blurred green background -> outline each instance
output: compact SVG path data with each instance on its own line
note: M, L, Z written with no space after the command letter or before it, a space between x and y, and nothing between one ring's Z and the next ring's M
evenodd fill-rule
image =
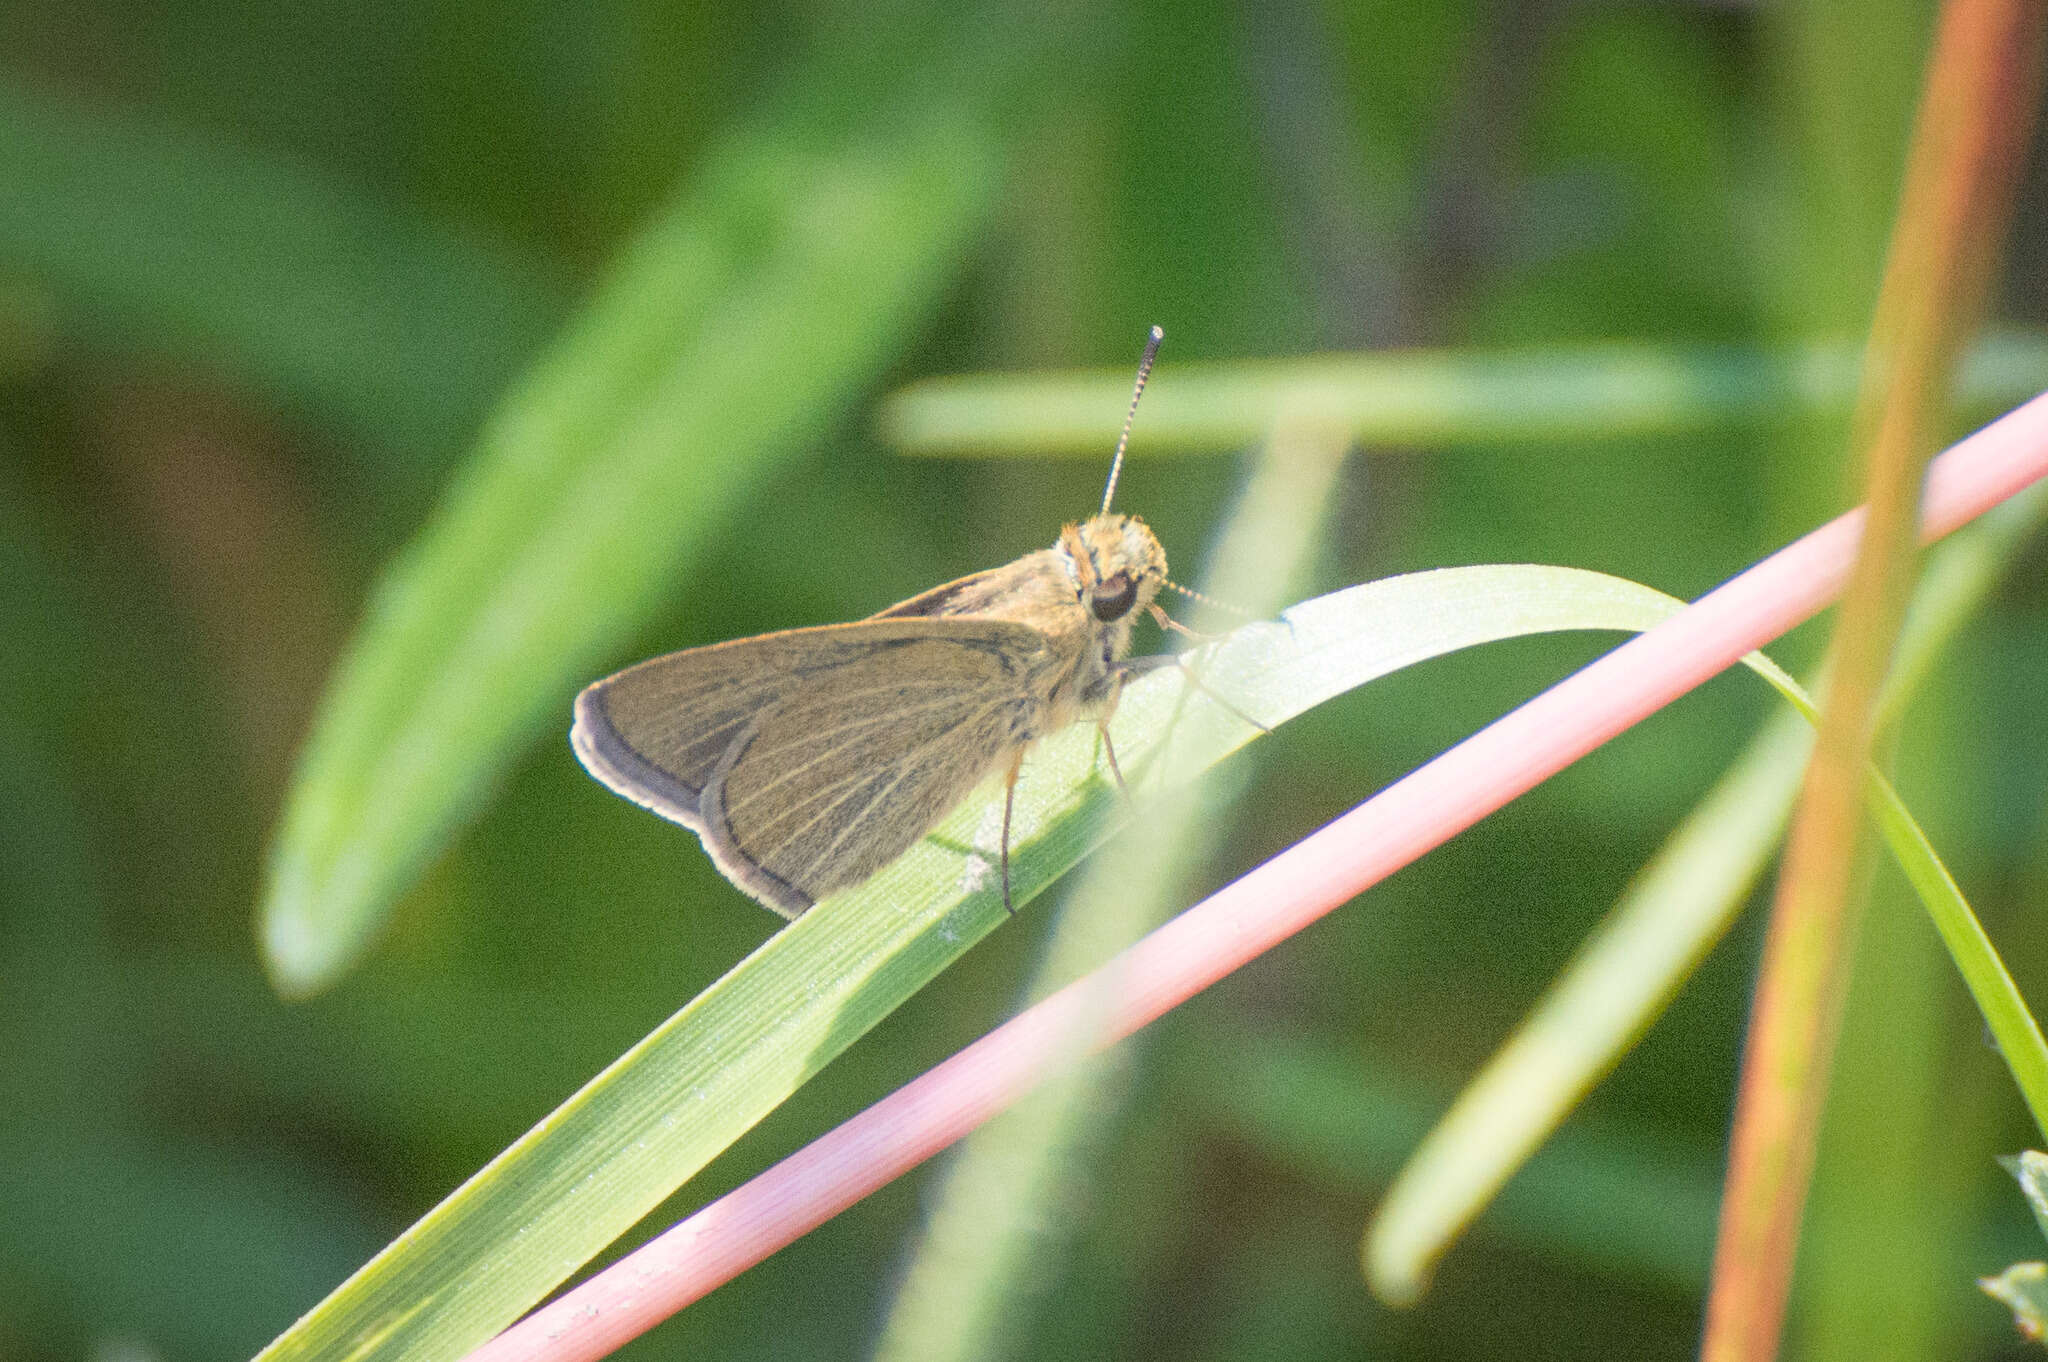
M778 924L718 879L692 839L585 778L564 739L575 684L656 650L863 615L936 582L1031 551L1094 506L1120 403L1089 458L900 458L875 419L884 394L930 374L1131 364L1155 321L1176 363L1408 346L1534 352L1607 340L1746 349L1859 335L1875 291L1931 5L1144 3L1122 7L565 4L12 3L0 15L0 1240L0 1358L245 1356ZM1755 937L1750 919L1406 1313L1373 1304L1356 1275L1357 1231L1400 1158L1769 709L1761 686L1731 676L1676 706L1161 1024L1004 1340L1014 1356L1466 1358L1691 1355ZM641 552L611 616L526 710L356 967L308 1002L282 1002L265 977L255 916L289 778L327 681L394 553L445 516L466 461L575 410L547 405L575 376L656 364L674 392L743 392L734 444L666 444L653 400L637 448L715 481L685 542L619 523ZM2026 1144L2029 1128L1933 937L1888 872L1880 874L1794 1314L1791 1356L1955 1357L2010 1354L2011 1326L1969 1281L2040 1248L1993 1155ZM1681 431L1362 448L1343 473L1311 591L1417 568L1487 560L1571 563L1695 595L1846 504L1851 475L1841 413L1767 409ZM2033 548L1945 664L1904 735L1900 783L2035 997L2045 968L2048 590ZM1254 745L1251 796L1211 850L1212 883L1285 845L1608 645L1578 636L1503 645L1388 679ZM865 1357L921 1211L915 1178L884 1191L664 1326L625 1355ZM1039 929L1028 908L683 1191L677 1210L709 1199L1009 1014ZM1200 563L1245 462L1145 442L1144 415L1119 502L1152 522L1184 578ZM2041 324L2048 237L2038 155L2018 211L1997 319ZM711 305L672 317L653 278ZM814 273L790 239L846 246Z

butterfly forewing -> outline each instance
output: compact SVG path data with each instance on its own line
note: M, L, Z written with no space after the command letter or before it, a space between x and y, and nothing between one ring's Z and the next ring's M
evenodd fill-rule
M1033 677L1047 640L1028 626L990 619L932 618L875 621L763 636L656 658L599 683L579 697L574 740L587 765L618 792L699 832L719 868L765 905L793 917L826 893L861 881L906 849L1030 734L1036 703Z
M586 767L617 792L670 819L694 828L701 827L698 803L702 788L740 730L800 678L775 665L783 636L770 635L663 656L644 662L586 688L577 699L571 742Z

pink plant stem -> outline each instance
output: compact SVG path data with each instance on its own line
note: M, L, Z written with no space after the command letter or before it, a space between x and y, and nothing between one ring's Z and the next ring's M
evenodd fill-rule
M1107 1047L1228 974L1823 608L1844 586L1864 520L1860 509L1829 522L1706 595L1674 618L1620 646L1180 915L1096 971L1048 998L533 1314L470 1355L470 1362L581 1362L603 1356L974 1130L1083 1051ZM1924 539L1945 535L2048 473L2048 396L2044 394L1961 442L1931 464L1922 521Z

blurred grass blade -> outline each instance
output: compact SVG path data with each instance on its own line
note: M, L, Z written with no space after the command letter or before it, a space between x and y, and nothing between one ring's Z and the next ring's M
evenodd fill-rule
M388 568L321 708L277 834L261 928L268 967L281 989L300 994L326 985L355 960L395 900L450 839L495 777L538 729L566 729L569 699L674 592L675 568L770 465L827 431L850 396L881 367L938 292L992 198L1001 153L988 111L962 104L954 79L925 64L897 107L843 120L820 110L873 78L870 62L796 81L800 99L708 155L691 182L625 250L582 315L500 407L470 463L410 548ZM959 26L963 66L979 60L970 28Z
M1587 1115L1545 1145L1488 1209L1489 1239L1546 1260L1556 1259L1616 1281L1691 1296L1705 1285L1719 1187L1718 1146L1676 1139L1653 1123ZM1192 1035L1176 1040L1173 1063L1180 1071L1195 1127L1249 1145L1258 1158L1273 1161L1361 1205L1379 1194L1441 1110L1442 1095L1370 1064L1355 1049L1277 1030L1270 1035L1192 1026Z
M1024 1301L1053 1277L1085 1221L1061 1210L1090 1201L1091 1153L1123 1112L1128 1073L1141 1048L1135 1039L1083 1061L962 1142L927 1198L930 1211L884 1320L873 1356L883 1362L978 1362L1023 1351L1029 1334ZM1033 1002L1085 973L1158 925L1175 909L1197 863L1216 848L1212 829L1229 823L1245 783L1242 767L1204 785L1198 819L1186 800L1168 808L1148 808L1115 854L1097 858L1061 904L1024 997ZM1199 590L1257 615L1275 611L1321 541L1332 490L1350 445L1343 434L1289 425L1273 431L1238 497Z
M1389 1301L1408 1304L1420 1295L1440 1255L1649 1026L1707 952L1719 941L1781 836L1812 744L1812 726L1796 711L1773 718L1648 864L1510 1039L1482 1068L1392 1182L1367 1232L1364 1259L1371 1289ZM1881 712L1889 721L1901 713L1937 658L1978 608L2048 509L2048 486L2036 486L1951 537L1933 551L1916 593Z
M469 1180L273 1344L265 1359L385 1358L456 1355L500 1330L622 1233L1005 917L994 878L1003 800L995 793L971 800L875 879L812 910L762 945ZM1366 584L1292 607L1277 624L1251 624L1202 653L1204 685L1272 725L1373 678L1445 652L1522 634L1580 629L1643 630L1678 608L1669 597L1623 580L1574 569L1515 565L1437 570ZM1016 899L1025 903L1102 839L1121 805L1101 772L1095 732L1079 724L1036 745L1018 786L1012 841ZM1117 752L1140 797L1184 783L1255 734L1208 696L1183 693L1179 672L1162 669L1127 687L1113 726Z
M1413 1304L1422 1294L1437 1260L1587 1093L1633 1045L1721 936L1779 840L1811 746L1811 730L1799 716L1786 714L1771 722L1632 882L1613 911L1515 1032L1464 1090L1394 1179L1367 1228L1363 1262L1370 1289L1393 1305Z
M1521 351L1393 351L1223 363L1174 364L1154 378L1132 454L1235 450L1262 438L1281 415L1324 422L1364 444L1402 447L1564 441L1677 434L1849 409L1855 395L1861 352L1851 344L1815 345L1796 351L1614 344ZM1105 372L946 377L917 383L892 396L882 410L883 431L907 453L931 455L965 452L1037 454L1100 452L1100 414L1129 378ZM2001 410L2048 388L2048 333L2010 330L1990 336L1968 354L1958 377L1957 404L1965 414Z
M471 435L491 396L539 344L560 310L555 291L526 267L428 223L394 218L389 206L300 166L227 146L216 137L166 127L158 117L118 118L85 104L0 79L0 265L56 289L95 343L126 349L153 346L201 358L275 396L335 414L378 455L401 491L414 492Z

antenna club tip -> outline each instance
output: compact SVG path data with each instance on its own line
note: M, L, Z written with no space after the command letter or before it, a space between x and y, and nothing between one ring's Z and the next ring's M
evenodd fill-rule
M1155 342L1163 340L1163 329L1159 326L1155 324L1150 329L1150 337Z

